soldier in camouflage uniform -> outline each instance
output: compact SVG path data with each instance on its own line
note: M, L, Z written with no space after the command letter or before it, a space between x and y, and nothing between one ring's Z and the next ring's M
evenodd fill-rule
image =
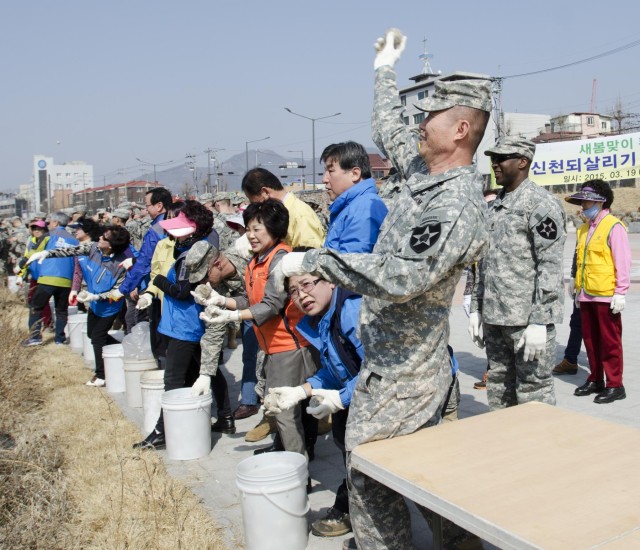
M225 192L219 192L214 195L210 193L205 193L199 196L199 201L208 209L213 213L214 219L214 228L218 234L219 238L219 250L226 251L230 249L238 236L235 231L228 226L226 222L226 216L218 211L215 207L215 203L221 200L226 200L229 194Z
M191 283L198 283L209 277L210 285L200 284L193 293L196 302L207 307L212 288L220 295L226 297L244 295L244 272L248 261L233 252L223 253L205 241L200 241L193 246L186 256L185 264L189 271L189 279ZM218 367L223 348L226 326L218 323L209 323L205 321L206 327L200 342L201 348L200 383L194 384L194 394L211 385L218 409L218 419L212 427L213 431L225 433L235 433L235 424L231 410L227 383L222 372Z
M8 241L8 255L9 269L12 273L25 253L28 239L30 235L27 228L17 216L12 219L12 227L10 230L10 235Z
M428 114L417 136L403 124L400 113L404 110L399 98L393 67L404 48L405 38L395 45L392 33L377 43L374 107L372 123L374 141L393 163L398 172L386 191L395 193L372 254L341 254L330 249L310 250L301 257L294 253L283 257L282 276L312 271L342 287L363 295L360 319L360 337L366 354L353 396L346 433L346 447L349 452L362 443L408 434L437 423L452 379L448 349L450 308L457 283L465 267L479 260L487 251L486 207L482 194L482 177L472 165L472 158L485 130L491 108L490 84L482 80L463 80L452 82L437 82L435 93L417 106ZM403 497L353 468L347 460L351 518L358 549L405 549L412 547L410 516Z
M566 217L559 199L527 178L535 150L535 143L520 137L506 137L484 153L490 157L497 184L503 188L489 209L490 251L481 263L479 276L472 300L469 330L474 343L483 345L482 330L490 366L487 381L488 402L492 410L533 401L555 404L554 384L551 370L555 363L555 324L563 321L563 249L566 236Z

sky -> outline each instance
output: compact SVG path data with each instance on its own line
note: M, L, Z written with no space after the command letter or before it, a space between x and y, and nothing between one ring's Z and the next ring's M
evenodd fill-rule
M315 123L316 157L327 144L352 139L371 147L370 122L373 91L373 43L388 27L399 27L408 38L407 47L396 67L400 88L411 83L408 78L423 71L419 56L426 49L433 54L432 69L445 73L461 71L507 76L547 69L591 57L640 40L638 26L624 23L639 20L640 4L626 0L567 2L540 0L535 3L460 0L456 2L353 0L310 2L302 1L130 0L3 0L0 9L0 191L13 191L32 180L33 154L53 156L56 164L79 159L93 165L96 182L131 180L151 169L135 161L184 163L186 154L195 154L198 166L207 166L206 148L217 148L220 161L244 151L248 140L270 139L249 144L249 149L266 149L294 159L302 150L307 161L312 155L312 122L285 112L285 106L312 119L341 112L340 116ZM595 78L597 111L608 113L619 98L625 111L640 113L640 45L590 62L526 77L504 79L503 104L504 111L555 115L589 110Z

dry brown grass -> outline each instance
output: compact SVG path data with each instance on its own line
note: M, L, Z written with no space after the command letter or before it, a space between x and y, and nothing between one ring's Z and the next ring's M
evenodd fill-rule
M39 389L27 403L16 405L29 421L4 420L8 412L2 399L0 425L28 435L16 437L17 449L3 452L1 456L12 455L12 475L4 476L0 490L0 507L17 485L34 475L37 480L29 494L45 494L50 486L54 492L40 506L42 511L18 521L11 517L3 517L0 527L0 547L15 548L101 548L134 549L142 548L175 549L224 548L220 531L198 499L184 484L170 478L158 453L133 451L130 444L140 438L139 432L124 416L105 391L83 385L89 375L80 358L66 347L55 347L50 343L27 353L17 346L14 360L20 363L26 382L7 391L18 401L24 400L33 381L37 381ZM6 333L6 326L24 319L24 312L10 302L0 317L0 333ZM26 540L6 545L8 535L26 527L30 524L44 526ZM4 365L0 366L0 391L4 391ZM27 462L30 469L25 475L17 468ZM0 355L4 355L6 345L0 342ZM18 454L24 446L26 454ZM4 294L0 301L6 303Z

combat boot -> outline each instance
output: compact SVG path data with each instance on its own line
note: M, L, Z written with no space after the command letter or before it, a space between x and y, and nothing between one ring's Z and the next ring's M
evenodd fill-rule
M245 441L250 442L255 442L263 440L271 434L276 432L277 428L276 420L274 416L268 416L263 414L263 417L257 425L245 435Z

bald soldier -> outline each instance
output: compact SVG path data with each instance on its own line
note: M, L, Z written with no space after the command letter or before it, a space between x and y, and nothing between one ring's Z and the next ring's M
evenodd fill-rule
M393 197L372 253L340 253L328 248L286 255L281 263L283 277L310 271L342 287L363 295L359 328L365 356L350 408L345 443L348 452L362 443L409 434L439 422L452 379L450 357L447 349L451 302L463 269L481 258L487 251L486 208L482 193L482 177L471 162L484 133L491 108L490 82L483 80L438 81L433 94L416 106L427 114L416 135L403 123L394 67L405 46L405 37L395 41L392 32L376 43L374 105L372 127L374 141L392 162L398 172L387 190ZM346 544L348 548L405 550L412 547L410 516L403 497L352 467L349 454L347 461L350 511L355 540Z
M482 348L485 343L489 365L487 388L489 406L493 410L533 401L556 404L552 371L555 360L555 324L563 321L563 249L566 236L566 216L559 200L546 190L538 186L528 178L536 144L524 138L507 136L485 152L490 158L497 185L502 188L489 210L490 251L480 264L480 273L472 298L469 331L473 341Z

